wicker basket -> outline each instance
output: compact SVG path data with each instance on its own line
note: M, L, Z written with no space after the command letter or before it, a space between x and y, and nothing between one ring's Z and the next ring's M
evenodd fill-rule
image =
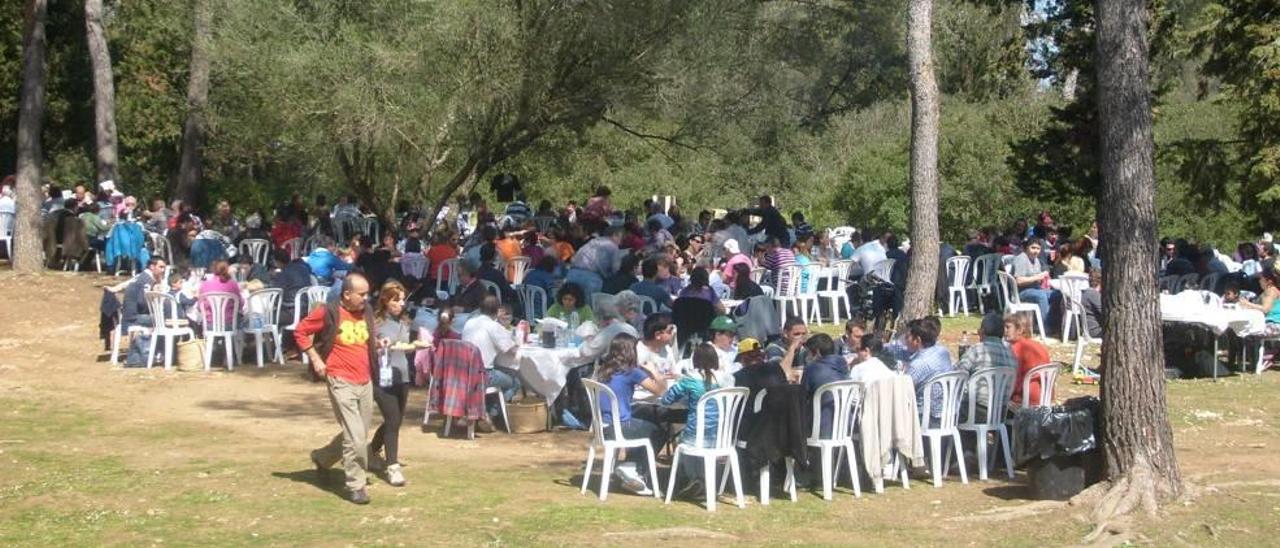
M543 432L547 430L548 410L545 401L535 398L521 400L517 402L511 402L507 404L507 411L512 433L525 434Z
M175 346L175 360L176 367L179 371L190 372L199 372L204 370L204 359L203 354L205 341L202 339L191 339L191 340L177 342Z

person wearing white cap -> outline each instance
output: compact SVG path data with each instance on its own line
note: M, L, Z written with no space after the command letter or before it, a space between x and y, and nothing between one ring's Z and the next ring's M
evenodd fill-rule
M754 267L751 257L741 252L737 241L731 239L724 242L724 249L727 256L725 263L721 270L721 277L726 285L732 285L733 280L735 275L734 266L740 263L746 264L750 269Z

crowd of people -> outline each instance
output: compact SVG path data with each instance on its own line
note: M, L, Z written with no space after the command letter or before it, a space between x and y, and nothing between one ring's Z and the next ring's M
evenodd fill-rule
M82 227L88 248L105 254L118 226L137 225L147 235L134 242L146 255L123 251L107 256L139 259L137 276L115 287L120 312L104 319L125 328L152 324L144 293L158 290L172 295L196 330L212 321L208 294L247 295L260 288L280 288L281 324L297 319L293 335L285 340L290 355L307 359L318 378L325 379L341 433L311 457L320 470L342 461L352 502L368 503L366 470L381 470L393 486L406 484L396 453L410 384L424 381L411 365L415 351L434 350L445 340L464 341L475 348L486 370L485 383L511 401L521 390L521 375L501 364L521 343L512 328L521 320L556 319L571 327L561 336L576 337L582 323L595 326L580 342L554 416L567 426L589 423L578 378L595 378L617 395L621 436L647 439L661 448L670 424L684 424L681 435L688 443L717 420L711 413L700 426L692 409L700 396L719 387L745 386L755 391L783 384L799 384L810 395L827 382L849 379L870 383L902 372L910 376L923 406L925 382L939 373L1004 368L1018 372L1013 401L1038 405L1039 390L1021 394L1022 375L1050 359L1027 314L984 316L976 343L956 357L940 342L941 322L934 315L894 327L892 318L901 306L911 247L891 231L816 230L799 211L786 218L769 196L747 207L686 216L673 204L647 200L637 212L615 209L608 188L600 187L582 206L573 201L558 209L545 199L534 209L517 189L499 210L475 193L435 219L403 203L393 224L380 220L352 196L340 197L333 206L321 195L309 206L297 195L267 216L257 211L241 218L224 199L206 220L186 204L156 200L146 210L108 184L99 191L48 189L46 231L65 261L72 226ZM1103 318L1097 224L1074 240L1043 211L1033 226L1019 220L1007 230L979 229L960 251L943 243L937 297L943 303L947 293L946 259L959 254L974 258L995 254L1014 279L1022 301L1036 304L1046 327L1062 312L1061 294L1050 281L1066 275L1087 275L1091 286L1081 294L1090 336L1101 336ZM786 316L775 329L744 329L751 319L742 312L756 298L767 299L790 266L847 264L848 293L855 309L839 337L810 333L805 318ZM1161 273L1222 272L1229 290L1257 292L1269 320L1280 321L1270 239L1240 246L1233 258L1183 242L1163 242ZM647 493L653 480L637 465L644 455L631 450L615 472L625 489ZM330 286L325 300L295 311L298 293L316 285ZM551 302L542 310L524 303L527 287L541 288ZM490 401L476 428L492 432L500 410ZM259 257L239 244L265 240L269 252ZM366 442L376 406L384 420L370 444ZM13 205L9 187L0 192L0 214ZM830 408L814 419L829 429ZM829 283L804 276L801 285ZM683 344L673 345L678 324Z

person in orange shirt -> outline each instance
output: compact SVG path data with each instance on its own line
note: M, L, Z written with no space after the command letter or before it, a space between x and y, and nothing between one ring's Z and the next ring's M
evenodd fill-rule
M438 276L448 281L450 274L449 268L439 268L448 260L458 257L459 253L457 245L457 238L452 231L445 229L436 233L431 245L426 252L426 256L428 263L428 271L425 277L431 282L427 285L434 285Z
M566 230L556 230L554 238L554 247L558 260L563 264L567 264L575 253L575 248L571 241L571 234Z
M307 354L316 374L326 378L329 398L341 431L324 447L311 452L311 459L319 474L341 460L345 471L348 500L357 504L368 504L370 500L367 491L368 448L367 443L374 405L371 381L371 364L375 363L375 344L371 344L370 335L376 332L373 325L374 314L368 302L369 284L363 274L353 273L344 277L340 302L316 308L300 322L295 332L295 339L300 349Z
M498 238L494 243L496 250L501 258L504 265L508 265L504 268L505 275L509 283L515 283L514 270L511 264L514 259L521 256L523 251L521 245L519 237L523 235L524 231L514 232L509 232L503 231L498 234Z
M1018 365L1017 375L1013 390L1011 401L1019 404L1023 403L1022 388L1027 372L1039 365L1043 365L1051 362L1047 347L1043 344L1031 337L1031 317L1026 313L1016 314L1006 315L1004 321L1006 339L1009 343ZM1040 379L1035 377L1029 385L1030 395L1028 405L1033 406L1040 406Z

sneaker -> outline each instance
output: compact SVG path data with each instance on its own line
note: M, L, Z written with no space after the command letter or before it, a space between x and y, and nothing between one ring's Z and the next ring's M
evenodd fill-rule
M386 478L389 484L393 486L399 487L403 486L407 483L403 475L399 464L391 464L386 467Z
M644 495L652 495L652 491L648 489L644 481L633 468L627 467L620 467L615 470L615 476L619 479L623 489L635 494Z
M384 471L387 467L386 462L382 455L377 453L370 453L368 461L368 469L371 471Z
M369 504L371 500L367 492L366 488L361 488L357 490L350 491L348 495L348 500L353 503L359 505L365 505Z

